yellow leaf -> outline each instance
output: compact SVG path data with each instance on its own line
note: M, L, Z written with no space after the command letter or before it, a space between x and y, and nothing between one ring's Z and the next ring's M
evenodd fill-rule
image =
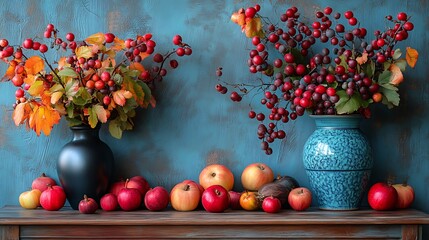
M29 57L26 61L24 66L27 74L31 75L35 75L44 69L44 63L42 59L40 57L36 56Z
M246 20L246 22L244 30L247 37L250 38L256 36L263 36L262 27L261 19L259 18L252 18L248 20Z
M231 19L231 21L239 25L240 26L246 25L244 24L246 23L245 21L246 15L245 17L245 12L243 8L242 8L236 12L232 14Z
M43 85L43 81L38 80L40 81L35 81L28 90L28 92L31 96L38 97L36 96L41 96L43 91L45 90Z
M115 51L122 51L120 50L125 49L125 41L116 37L114 39L113 45L112 43L111 49Z
M397 65L393 64L391 64L389 68L392 74L391 75L390 80L389 82L394 85L398 85L402 82L404 78L402 73L400 69Z
M67 57L61 57L58 62L58 69L61 70L66 66L70 67L70 64L67 63L66 58Z
M93 107L93 108L97 116L98 120L102 123L106 123L107 121L107 113L105 108L101 105L98 104Z
M52 93L50 101L52 105L53 104L55 105L63 95L63 92L54 92L55 93Z
M126 90L121 89L121 90L116 91L112 93L114 102L119 105L122 106L124 106L126 102L126 99L128 99L132 97L133 96L131 92Z
M362 55L362 56L356 58L357 63L360 65L365 64L367 62L368 58L368 55L365 51Z
M78 48L75 51L76 57L78 58L82 57L86 59L87 59L93 56L93 54L91 48L87 46L82 46Z
M145 69L143 65L141 63L137 62L131 62L129 68L132 70L138 70L140 73L145 71Z
M29 125L36 133L38 137L42 131L47 137L49 135L54 125L59 123L59 122L61 118L60 114L54 109L48 106L43 106L45 105L38 106L36 105L33 110L33 112L30 116Z
M99 32L100 33L96 33L88 37L85 41L89 44L101 45L102 44L105 42L105 35L103 33Z
M116 62L115 59L109 58L108 58L102 62L102 68L116 67L114 66L116 66Z
M406 60L409 66L413 68L414 68L416 63L418 59L418 52L417 50L410 47L407 47L406 50Z
M32 110L30 104L27 102L23 102L25 103L20 103L18 104L13 112L12 117L16 126L18 126L23 123L24 123L26 119L28 119L29 116Z

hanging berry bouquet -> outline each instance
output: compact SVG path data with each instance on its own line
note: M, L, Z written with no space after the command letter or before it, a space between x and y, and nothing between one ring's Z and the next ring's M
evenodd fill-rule
M257 78L245 83L232 83L221 80L222 68L218 68L217 73L219 83L215 86L218 92L226 94L229 86L238 89L230 93L231 101L240 102L242 97L254 91L260 92L262 96L260 103L266 107L268 113L256 112L252 108L249 113L249 117L260 122L257 133L262 142L261 147L268 154L272 153L269 143L286 137L286 132L279 127L278 122L285 123L303 115L306 110L311 114L320 115L328 115L361 113L366 117L370 117L370 104L383 103L389 108L399 105L398 85L403 81L403 73L407 65L414 67L418 57L418 52L410 47L406 49L405 58L400 58L403 54L399 48L395 48L396 44L408 38L408 34L415 27L406 13L400 12L395 19L391 16L386 16L386 20L393 26L384 31L375 31L373 39L369 41L365 40L367 36L367 29L362 27L352 11L346 11L343 15L336 13L329 7L315 13L316 19L310 26L301 20L297 7L288 8L280 17L280 22L276 25L269 22L269 20L259 15L260 5L232 13L231 20L240 26L246 37L250 38L253 46L249 53L248 66L251 73L256 74ZM266 118L270 121L267 125L263 122Z
M44 134L49 135L54 125L59 123L60 119L64 116L71 126L85 124L95 128L97 124L109 122L109 130L112 136L120 139L123 131L132 129L134 125L132 119L135 115L135 108L142 107L155 106L155 100L152 94L156 81L160 81L167 73L166 64L168 59L170 68L174 69L178 67L178 61L174 59L169 60L173 55L180 56L189 55L193 52L189 45L183 43L180 35L176 35L173 39L173 43L178 48L163 54L155 53L156 42L152 39L152 34L139 35L132 39L121 40L112 33L96 33L81 41L76 41L73 33L67 33L64 40L58 36L60 32L50 23L44 33L44 40L49 43L43 43L31 38L25 39L22 45L10 45L7 39L0 39L0 59L9 65L1 81L11 81L17 88L15 93L16 101L12 117L16 125L24 124L35 131L37 135ZM53 62L49 60L48 50L64 53L61 57ZM153 65L149 68L145 68L142 63L147 57L152 57Z

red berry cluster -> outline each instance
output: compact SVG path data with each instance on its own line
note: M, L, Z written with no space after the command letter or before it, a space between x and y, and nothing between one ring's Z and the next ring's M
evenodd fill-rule
M249 111L249 117L254 118L260 122L257 133L258 137L262 140L262 148L267 154L271 154L272 150L268 145L276 139L283 139L285 135L283 130L279 130L277 125L279 121L284 123L303 115L307 109L313 115L345 113L343 109L339 109L340 105L344 99L354 99L360 104L358 109L352 110L370 116L369 103L380 102L384 97L377 79L385 68L383 64L387 61L392 62L396 59L394 46L399 42L408 38L408 32L415 28L405 13L399 13L395 20L391 15L385 18L394 25L384 32L376 31L374 39L368 43L365 39L367 35L367 29L362 27L352 11L347 11L342 15L338 13L334 13L332 7L327 7L322 11L315 12L316 21L309 25L300 20L300 14L296 7L290 7L280 17L281 23L277 25L269 24L262 34L255 34L251 40L254 48L249 51L248 67L250 72L254 74L263 74L269 77L269 80L260 79L260 84L234 84L226 82L221 82L216 85L216 90L225 95L228 90L227 85L239 89L230 93L230 97L232 101L238 102L252 90L261 91L264 95L260 101L268 110L268 124L264 124L267 115L262 112L256 114L254 110ZM246 22L254 18L261 18L258 13L261 6L257 5L244 10ZM325 47L319 52L311 56L317 49L311 50L317 42L328 44L331 48ZM218 68L216 73L219 78L222 74L222 68Z

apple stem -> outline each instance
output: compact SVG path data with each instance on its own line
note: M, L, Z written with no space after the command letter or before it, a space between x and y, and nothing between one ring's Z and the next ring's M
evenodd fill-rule
M219 196L220 195L220 191L217 189L215 189L215 194Z
M125 183L124 187L127 188L127 185L130 180L127 178L125 182Z
M188 191L190 190L190 185L188 184L186 184L186 188L183 190Z
M43 173L42 172L41 177L46 177L46 175L47 174Z
M88 201L88 198L86 194L84 194L84 200L87 201Z
M214 177L216 176L216 173L212 173L211 176Z
M300 189L299 193L301 194L304 193L303 189Z

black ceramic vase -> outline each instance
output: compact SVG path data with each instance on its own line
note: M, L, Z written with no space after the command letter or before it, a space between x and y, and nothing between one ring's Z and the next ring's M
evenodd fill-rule
M77 210L80 200L82 200L85 194L89 197L94 198L98 203L102 196L108 189L113 169L113 153L107 144L100 140L99 135L100 125L93 129L85 125L71 127L73 134L73 139L62 148L57 164L57 171L60 182L65 192L71 207Z

